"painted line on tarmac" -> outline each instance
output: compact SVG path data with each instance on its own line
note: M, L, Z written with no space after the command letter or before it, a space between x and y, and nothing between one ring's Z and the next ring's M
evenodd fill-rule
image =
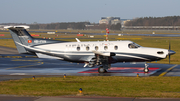
M37 56L0 56L0 58L37 58Z
M40 65L45 64L42 62L36 62L39 64L33 65L20 66L11 68L6 68L6 70L14 69L18 68L22 68L27 67Z
M35 61L36 62L40 60L23 60L17 59L15 60L10 60L13 61L33 61L34 62Z
M36 56L24 56L27 58L39 58Z
M163 76L167 73L174 68L178 66L179 65L175 65L171 67L164 72L159 75L159 76Z
M143 38L115 38L120 40L124 39L127 40L134 39L141 40Z
M0 56L0 58L22 58L22 56Z

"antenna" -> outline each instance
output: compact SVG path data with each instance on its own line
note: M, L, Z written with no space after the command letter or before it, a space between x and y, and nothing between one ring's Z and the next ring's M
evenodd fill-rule
M77 38L75 38L77 42L82 42Z

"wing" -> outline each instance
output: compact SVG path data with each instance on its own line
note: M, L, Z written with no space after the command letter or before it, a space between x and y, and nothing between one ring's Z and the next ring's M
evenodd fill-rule
M111 57L109 56L115 56L116 54L112 52L105 52L95 51L96 50L92 51L93 53L103 56Z

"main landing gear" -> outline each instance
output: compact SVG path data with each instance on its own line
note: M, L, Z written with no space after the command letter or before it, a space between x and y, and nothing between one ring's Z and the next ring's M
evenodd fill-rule
M103 73L107 72L107 71L111 66L110 62L109 64L110 58L110 57L103 56L101 59L102 64L103 65L99 67L98 70L99 73Z
M148 67L149 65L148 66L146 62L145 64L144 73L148 73L149 71Z

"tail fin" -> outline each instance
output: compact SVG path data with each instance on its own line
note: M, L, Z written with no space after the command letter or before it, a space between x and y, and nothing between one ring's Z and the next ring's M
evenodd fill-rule
M49 40L43 39L34 38L25 30L30 27L28 26L7 26L3 28L9 29L10 32L16 46L19 53L26 54L35 54L35 51L29 49L29 50L23 46L31 46L29 47L36 45L48 44L55 43L61 43L66 41Z
M17 43L19 43L27 46L32 45L33 45L34 39L26 30L25 28L29 28L29 26L6 26L5 28L9 29L10 32L16 46L19 53L31 53L28 51L22 46Z

